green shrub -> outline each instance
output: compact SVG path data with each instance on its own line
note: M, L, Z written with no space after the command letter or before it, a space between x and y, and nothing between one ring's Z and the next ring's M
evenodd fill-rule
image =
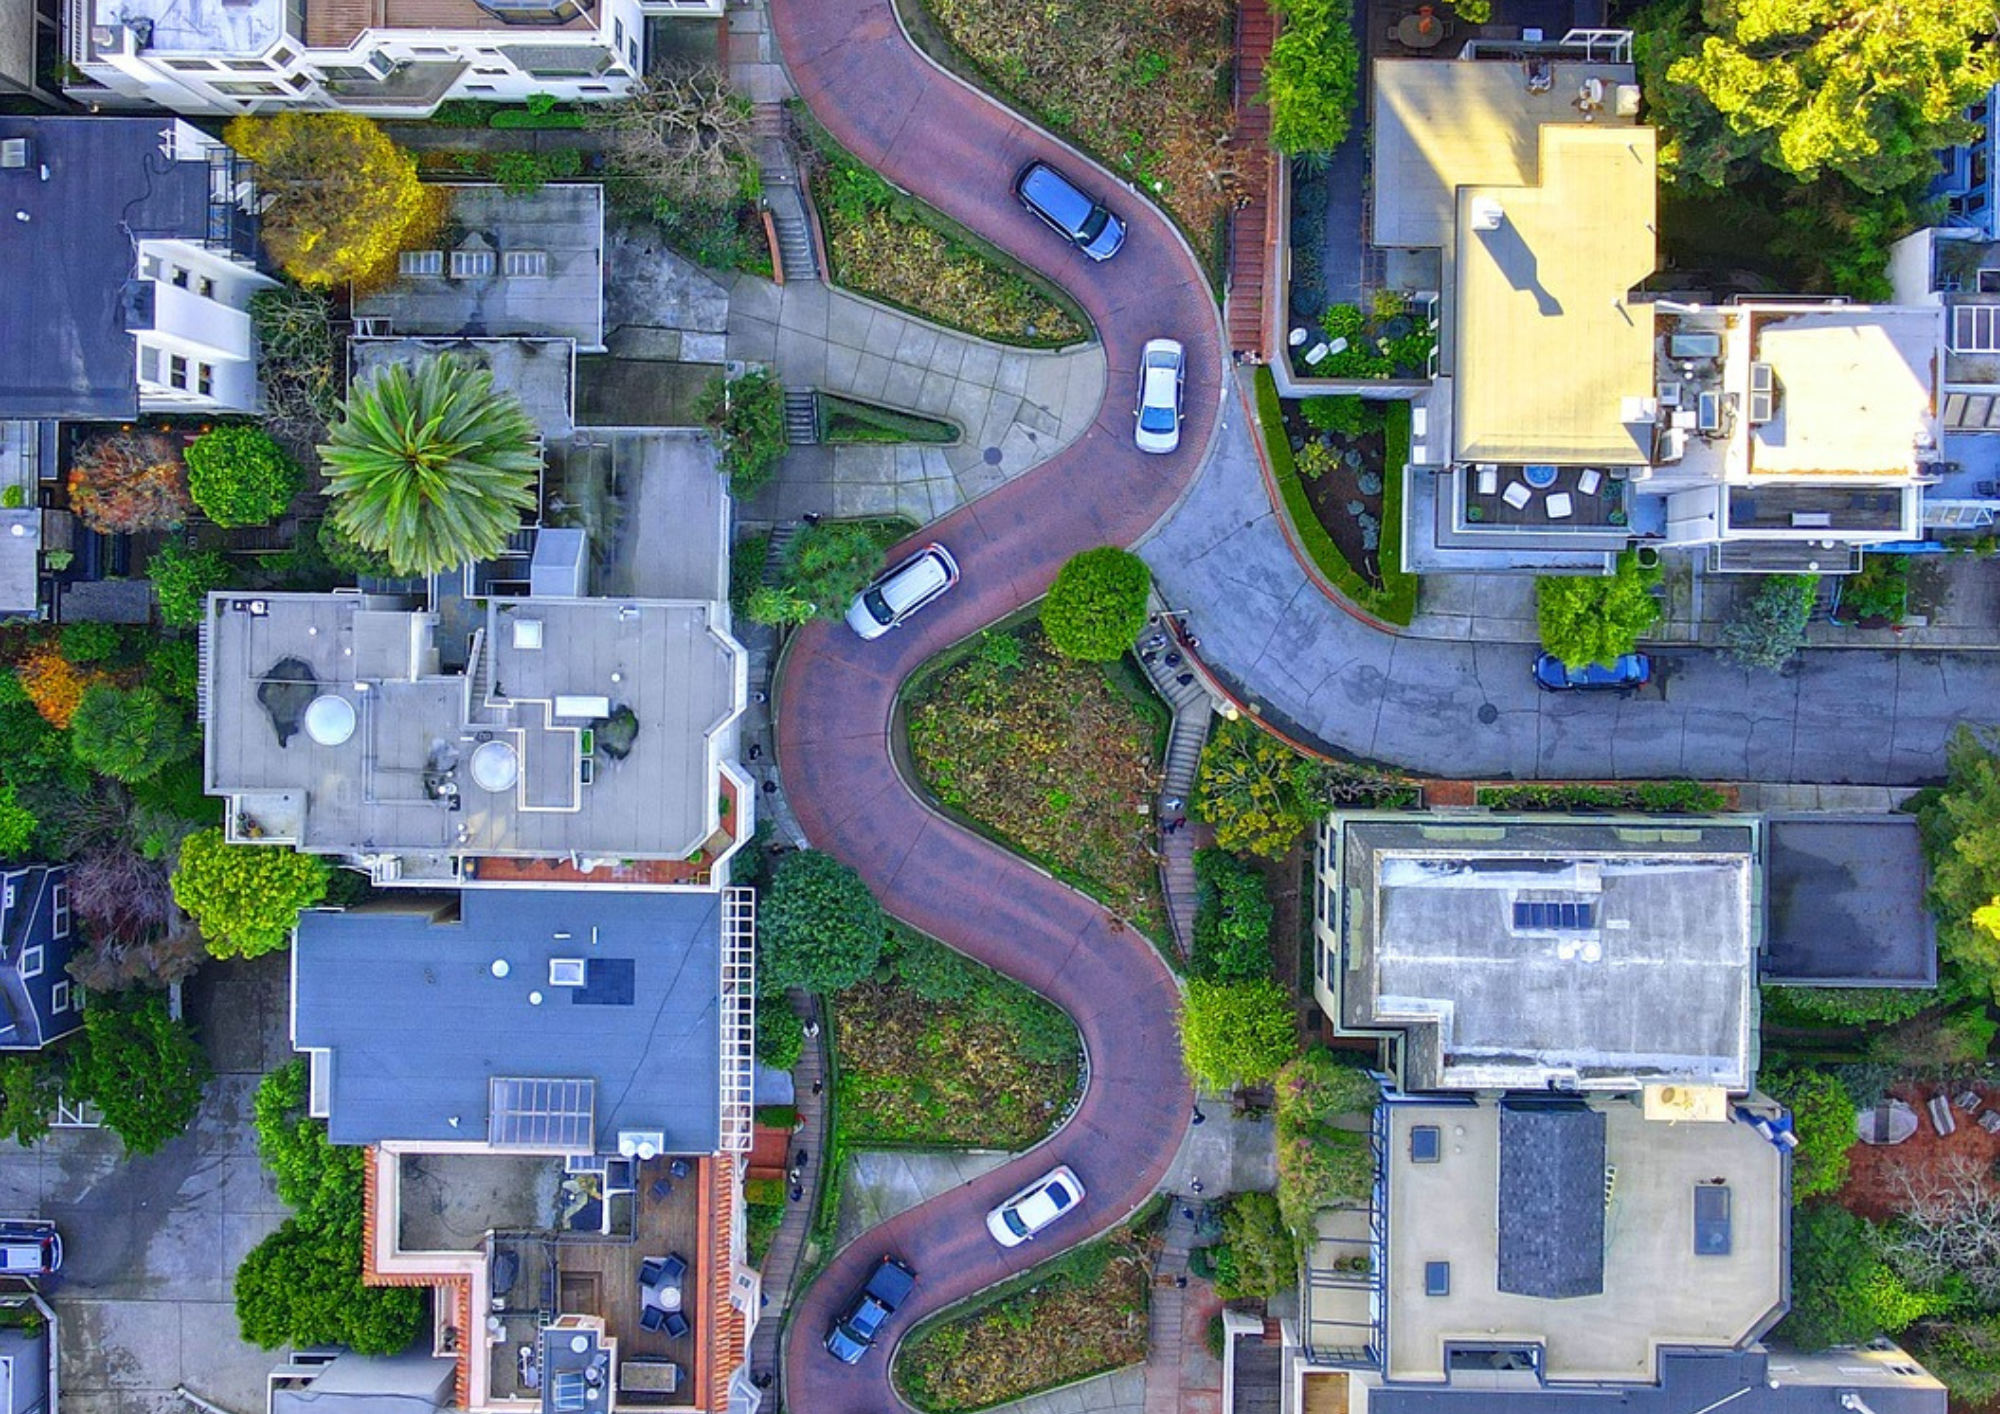
M1660 616L1660 604L1653 592L1660 580L1660 570L1641 567L1632 552L1620 555L1614 572L1607 576L1540 576L1536 582L1538 621L1543 648L1573 669L1592 664L1609 666L1620 656L1634 652L1638 637L1650 629Z
M1883 620L1892 625L1901 623L1907 613L1909 557L1890 554L1870 554L1864 559L1863 568L1844 582L1838 608L1839 617L1846 622Z
M260 1157L273 1176L276 1193L309 1227L338 1228L358 1223L363 1217L365 1149L332 1144L326 1121L312 1117L308 1109L309 1066L304 1057L291 1060L264 1076L253 1098L253 1119Z
M828 621L839 621L881 564L884 543L873 525L855 521L823 521L806 527L792 542L786 554L783 589L787 615L799 604ZM753 619L771 611L767 601L753 596ZM780 622L803 621L784 617Z
M1042 604L1040 619L1051 646L1062 655L1086 661L1112 662L1130 649L1146 625L1151 582L1150 570L1141 558L1117 547L1107 546L1078 553L1063 565Z
M1311 152L1329 152L1341 145L1349 129L1358 96L1360 53L1353 27L1351 0L1276 0L1272 7L1287 21L1272 45L1264 70L1264 91L1271 115L1271 144L1287 155Z
M1227 1249L1232 1259L1227 1274L1219 1261L1216 1279L1217 1294L1225 1300L1269 1297L1293 1288L1298 1278L1298 1250L1281 1217L1276 1198L1271 1194L1251 1192L1232 1196L1222 1218Z
M1303 1242L1313 1241L1313 1218L1320 1209L1367 1199L1374 1181L1374 1159L1363 1126L1381 1096L1376 1082L1355 1064L1342 1064L1325 1048L1315 1046L1282 1067L1274 1082L1279 1207L1290 1230Z
M243 1339L262 1348L331 1344L344 1345L361 1354L391 1355L407 1349L421 1330L424 1307L420 1291L409 1287L373 1287L362 1284L360 1266L361 1227L318 1230L291 1217L247 1255L235 1276L235 1306Z
M783 990L770 989L760 992L756 1006L756 1052L759 1063L776 1070L790 1070L800 1062L805 1046L804 1023L792 1008Z
M1722 642L1725 653L1747 666L1776 670L1791 660L1805 643L1806 628L1818 583L1818 575L1771 575L1762 577L1754 591L1741 602L1737 613L1722 629Z
M1353 395L1305 398L1300 404L1300 415L1307 424L1315 429L1357 438L1384 426L1384 405Z
M960 439L960 429L950 423L821 393L818 398L823 440L832 444L852 443L897 444L905 443L950 444Z
M1197 981L1189 981L1182 1009L1183 1052L1187 1068L1200 1084L1215 1090L1264 1083L1299 1053L1292 999L1280 985L1268 979L1234 983Z
M1860 1026L1897 1023L1915 1016L1937 1000L1937 993L1926 989L1880 988L1831 988L1766 985L1762 990L1766 1013L1808 1025Z
M1868 1222L1834 1203L1808 1203L1795 1211L1792 1221L1792 1310L1775 1332L1778 1338L1810 1352L1836 1345L1860 1345L1883 1334L1893 1335L1925 1316L1944 1313L1952 1303L1946 1296L1914 1290L1885 1261L1878 1233Z
M148 651L146 658L147 681L168 697L186 704L192 704L197 700L199 685L199 661L198 646L193 639L182 638L161 641Z
M78 760L97 772L130 784L150 779L175 762L186 758L198 748L198 738L182 708L148 685L123 690L99 683L86 689L71 723L70 742Z
M197 438L185 453L189 494L195 505L217 525L228 527L265 525L280 517L304 485L305 472L263 429L245 425L219 426Z
M72 664L83 665L105 662L118 656L123 645L121 632L116 625L97 622L76 622L63 625L58 641L62 656Z
M1196 850L1193 860L1197 891L1189 974L1210 981L1242 981L1271 976L1272 966L1269 937L1274 912L1261 872L1218 847Z
M220 552L209 550L199 551L178 540L169 540L148 560L147 573L158 598L162 620L170 627L193 628L205 618L207 597L211 592L227 587L234 575L229 562Z
M771 986L801 988L810 992L837 992L874 974L880 960L888 920L867 885L853 869L819 850L804 850L785 854L776 867L761 902L757 921L761 974Z
M782 385L768 372L754 371L732 381L720 373L713 378L698 403L697 415L709 426L719 448L723 471L729 478L733 495L747 497L768 482L786 448Z
M1793 1153L1792 1195L1796 1202L1835 1193L1844 1185L1848 1174L1850 1149L1858 1142L1856 1105L1841 1081L1827 1072L1815 1070L1768 1075L1762 1081L1763 1090L1790 1110L1800 1143Z
M253 957L286 946L300 910L318 904L326 895L330 869L320 858L277 846L227 843L221 829L208 829L190 836L184 843L171 883L175 901L196 921L213 955Z

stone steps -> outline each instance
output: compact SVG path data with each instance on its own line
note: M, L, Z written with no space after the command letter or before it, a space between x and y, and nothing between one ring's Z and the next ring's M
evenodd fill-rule
M786 390L784 397L784 412L787 443L796 446L814 445L820 442L816 392Z

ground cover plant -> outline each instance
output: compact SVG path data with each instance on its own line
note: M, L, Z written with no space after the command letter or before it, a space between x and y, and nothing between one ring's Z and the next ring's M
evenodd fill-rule
M1693 781L1649 781L1612 784L1571 783L1480 786L1477 803L1496 810L1537 811L1607 810L1667 813L1708 813L1728 808L1730 795L1720 788Z
M933 1414L962 1414L1142 1361L1146 1358L1151 1245L1146 1214L1127 1227L1037 1267L914 1330L898 1351L893 1372L899 1393L917 1408Z
M1166 712L1126 665L1085 663L1056 654L1038 626L1010 632L990 631L960 656L911 685L906 699L908 739L918 778L940 803L1096 896L1155 938L1166 936L1167 925L1157 868L1148 848L1148 820L1139 810L1153 792Z
M910 442L945 445L961 440L961 430L951 423L823 393L818 394L818 410L822 441L836 444L861 443L896 444Z
M843 1137L848 1146L915 1144L1023 1150L1044 1138L1065 1114L1078 1089L1081 1044L1073 1025L1062 1012L1027 989L921 935L899 929L885 980L865 981L842 992L837 999L838 1081Z
M1381 414L1380 453L1369 461L1375 435L1365 419L1351 433L1311 423L1303 410L1317 403L1346 403L1345 399L1313 399L1301 404L1284 404L1268 368L1256 373L1257 407L1273 476L1295 536L1313 565L1342 595L1367 613L1392 624L1408 624L1416 611L1419 577L1402 569L1402 469L1409 456L1410 416L1408 403L1389 403ZM1298 457L1310 438L1327 442L1326 452L1339 459L1338 470L1319 453L1311 453L1303 470ZM1351 467L1344 458L1348 450L1361 452L1361 464ZM1312 414L1332 421L1332 410ZM1314 476L1305 475L1317 460L1320 468Z
M915 529L913 522L898 516L835 521L823 519L800 530L785 548L775 584L745 584L742 611L754 622L776 625L801 624L815 617L836 622L843 619L853 601L881 567L884 553ZM761 558L745 572L761 575L763 564Z
M794 109L813 142L806 155L807 177L824 232L832 282L944 325L996 341L1032 347L1063 347L1088 338L1089 322L1068 298L932 208L904 194L838 146L795 105Z
M696 410L717 444L733 495L746 498L768 482L786 448L782 385L769 373L759 369L733 379L719 373L707 384Z
M990 0L905 0L901 8L921 44L1041 121L1160 203L1192 237L1197 250L1225 211L1243 159L1226 142L1232 130L1233 7L1223 0L1175 0L1151 5L1124 0L1094 5L1011 6ZM1116 207L1115 192L1101 194Z

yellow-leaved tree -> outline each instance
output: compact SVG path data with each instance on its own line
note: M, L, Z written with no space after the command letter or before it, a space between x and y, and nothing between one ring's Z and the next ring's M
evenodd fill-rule
M262 218L262 237L272 257L293 279L306 286L331 287L350 282L365 286L392 275L397 254L422 242L443 222L440 195L420 182L414 157L397 146L375 121L355 114L287 112L264 118L239 117L229 122L224 136L231 146L258 165L260 188L271 200Z

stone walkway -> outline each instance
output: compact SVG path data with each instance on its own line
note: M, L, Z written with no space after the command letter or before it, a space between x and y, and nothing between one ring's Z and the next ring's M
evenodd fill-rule
M947 330L844 291L817 284L782 286L740 275L731 286L728 358L772 365L789 390L813 389L948 421L963 429L958 445L799 447L789 452L774 483L739 508L745 522L774 523L812 512L851 515L904 514L924 524L1034 468L1081 435L1094 422L1107 385L1104 352L1094 343L1061 353L1008 348Z
M754 1379L776 1375L790 1289L800 1263L813 1216L826 1137L826 1112L824 1094L815 1092L815 1083L823 1083L826 1073L823 1048L830 1039L823 1033L809 1040L793 1073L796 1090L795 1105L802 1125L792 1140L793 1149L806 1149L807 1161L794 1183L804 1192L802 1200L788 1203L782 1223L761 1268L763 1304L751 1342L748 1362ZM811 1002L803 993L792 992L789 1000L802 1016L814 1015Z

